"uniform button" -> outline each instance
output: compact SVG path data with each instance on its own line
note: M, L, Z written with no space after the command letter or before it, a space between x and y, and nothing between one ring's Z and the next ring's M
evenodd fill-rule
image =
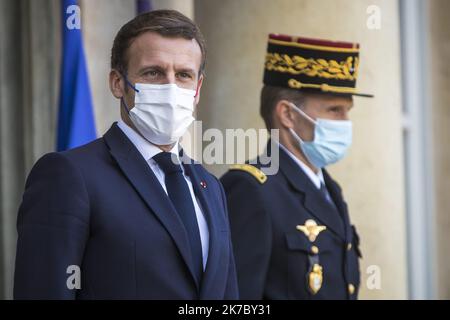
M319 252L319 250L317 246L312 246L311 248L311 252L314 254L318 254Z
M354 294L355 290L355 289L354 285L350 283L349 285L348 283L348 291L350 295Z
M349 243L347 245L347 249L349 252L352 248L352 245L353 244Z

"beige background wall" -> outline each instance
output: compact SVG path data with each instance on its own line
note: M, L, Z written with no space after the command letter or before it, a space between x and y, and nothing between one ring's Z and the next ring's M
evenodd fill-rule
M449 62L450 56L450 23L448 16L450 9L450 2L445 0L434 0L429 2L430 40L430 95L432 108L433 130L434 171L435 191L436 241L437 270L438 274L437 297L441 299L450 299L450 242L448 236L450 228L450 199L449 195L450 185L450 150L449 146L450 136L450 66Z
M352 115L355 133L354 145L348 158L338 165L331 168L331 172L343 187L352 218L360 233L364 258L362 263L363 283L367 278L365 271L369 265L378 265L381 270L381 290L369 290L363 285L361 298L376 299L407 298L407 277L405 231L405 220L401 124L401 103L398 6L396 1L306 0L245 0L212 0L206 1L196 0L195 17L206 37L209 51L206 82L203 89L199 117L204 120L204 127L227 128L263 128L263 123L258 114L259 94L262 83L263 66L268 32L283 33L336 40L344 40L362 43L359 87L361 91L375 93L375 99L355 98L355 108ZM367 7L373 4L378 5L382 12L381 30L370 30L366 27ZM222 174L227 167L214 166L210 169L217 174Z
M135 1L131 0L82 0L80 4L82 8L82 30L84 38L85 50L87 61L94 106L97 129L97 135L100 136L110 127L113 122L118 120L120 116L119 101L114 98L109 89L109 85L110 57L113 39L121 26L134 17L136 12Z

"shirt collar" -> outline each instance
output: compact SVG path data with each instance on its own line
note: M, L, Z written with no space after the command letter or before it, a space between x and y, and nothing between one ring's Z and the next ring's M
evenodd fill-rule
M124 133L138 150L147 162L148 161L158 154L162 152L160 148L146 140L138 133L133 129L127 125L124 121L120 119L117 124L118 126ZM178 150L178 141L170 151L172 153L176 154L177 157L179 157Z
M323 173L321 169L319 168L317 174L307 166L304 162L299 159L287 149L287 148L277 141L275 141L283 151L287 153L290 158L300 167L313 183L316 187L318 189L320 189L322 183L325 184Z

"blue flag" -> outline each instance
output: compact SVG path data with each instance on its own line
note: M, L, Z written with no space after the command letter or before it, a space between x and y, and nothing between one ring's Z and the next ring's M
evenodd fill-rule
M63 53L61 71L61 79L59 101L59 111L57 128L57 150L61 151L73 148L84 144L96 139L96 133L93 107L89 83L82 38L80 20L80 9L77 5L77 0L62 0L62 21Z
M147 12L152 11L152 4L150 0L137 0L136 5L137 10L137 14L139 14Z

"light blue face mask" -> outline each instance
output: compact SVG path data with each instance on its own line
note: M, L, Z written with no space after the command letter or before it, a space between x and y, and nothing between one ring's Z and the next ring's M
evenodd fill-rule
M291 103L292 108L314 124L314 137L313 141L303 141L295 132L291 127L290 130L292 134L299 144L301 149L311 164L318 168L322 168L326 166L337 162L345 156L352 142L352 122L348 120L336 120L320 119L314 120L298 107Z

